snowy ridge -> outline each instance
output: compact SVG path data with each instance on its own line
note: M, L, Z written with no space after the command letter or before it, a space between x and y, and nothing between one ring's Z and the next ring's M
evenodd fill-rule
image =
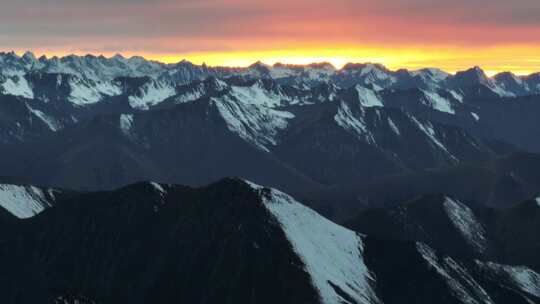
M434 92L430 92L423 90L422 91L425 97L424 101L428 104L427 105L438 111L447 113L451 114L455 114L455 110L454 110L450 101L442 97L438 94Z
M362 106L367 107L384 106L382 101L381 100L373 90L364 87L359 85L358 84L355 88L358 94L359 101Z
M439 258L433 249L426 245L418 242L416 245L418 251L427 264L434 268L440 276L444 278L446 283L456 298L462 303L479 304L481 303L490 304L494 303L487 293L472 277L465 269L450 257ZM482 299L479 301L475 299Z
M292 119L296 116L289 112L276 110L264 107L242 103L230 95L226 95L221 98L211 98L212 101L225 121L229 130L235 133L248 142L254 145L260 149L267 152L270 151L270 147L277 144L277 136L280 131L285 129L288 125L288 120Z
M209 67L205 65L197 66L185 60L175 64L166 64L145 59L137 56L128 58L118 55L109 58L91 55L81 56L71 55L60 58L56 57L49 58L43 57L36 59L32 53L28 52L23 56L19 56L12 52L8 53L1 52L0 57L0 73L7 76L24 75L33 72L71 74L81 78L97 81L112 81L119 77L142 77L147 76L155 80L167 80L177 84L183 84L198 80L202 80L211 76L218 77L226 77L232 75L246 76L251 78L294 79L299 83L310 86L324 82L333 81L345 88L358 84L368 86L378 91L385 89L415 86L434 92L439 89L449 89L456 88L455 78L459 78L456 85L463 87L479 84L484 85L500 96L520 96L540 93L540 85L533 74L528 76L517 76L511 73L502 73L492 78L486 76L483 70L477 67L459 73L457 77L435 68L428 68L412 71L407 70L391 71L379 64L368 63L364 64L349 63L340 70L336 70L331 64L323 63L304 65L293 65L277 64L271 66L258 62L247 68Z
M432 124L428 121L424 123L422 123L416 119L417 118L410 116L412 117L410 117L423 133L427 135L428 137L435 145L437 147L450 157L452 159L456 161L458 160L457 158L452 155L437 137L436 134L435 130Z
M341 102L337 113L334 117L335 122L341 127L346 130L354 134L361 139L371 144L375 144L375 139L369 131L364 120L361 115L355 115L347 104L343 102ZM363 111L362 107L360 110Z
M122 93L121 89L117 86L110 82L96 81L75 77L70 77L69 81L69 85L71 90L68 99L71 102L77 105L84 106L82 105L94 104L102 100L104 96L114 96L119 95Z
M462 94L455 91L455 90L452 90L448 91L452 97L461 103L463 103L464 99L463 95Z
M163 186L158 183L154 182L150 182L150 185L157 191L162 195L165 195L167 193L165 189L164 190Z
M498 264L490 262L486 262L476 261L476 263L481 269L497 274L503 274L507 281L506 283L511 289L516 289L523 292L528 295L532 295L540 299L540 275L532 270L526 267L520 266L511 266Z
M485 235L486 233L484 228L477 219L472 210L460 202L447 197L446 197L443 205L446 212L455 228L460 232L467 242L471 245L481 254L487 247L487 239Z
M390 117L388 117L388 124L393 132L397 135L401 135L401 134L398 127L396 125Z
M264 189L257 185L249 183L254 189L261 192L264 205L281 225L294 250L303 261L315 287L318 291L323 304L334 304L349 303L348 299L343 298L333 286L337 286L352 299L358 303L381 303L373 289L374 279L363 260L363 242L361 236L326 219L315 212L299 203L289 196L279 191L272 189Z
M24 76L19 75L15 75L7 78L1 86L4 94L23 97L30 99L34 99L34 93L30 85Z
M4 184L0 184L0 206L18 218L23 219L32 217L40 213L47 208L51 206L44 191L33 186L21 186Z
M246 87L236 86L232 86L230 94L239 100L245 103L269 107L275 107L280 106L282 99L284 99L283 95L272 92L265 89L262 85L260 81L256 81L252 86Z
M132 108L137 109L145 110L152 106L157 104L170 97L175 95L176 91L175 87L171 84L166 82L156 81L151 80L151 81L142 86L137 94L129 96L129 103Z
M45 123L51 131L55 132L60 129L62 128L62 124L57 121L57 120L53 118L48 116L40 110L34 109L27 104L28 105L26 105L29 111L36 117Z
M40 58L40 70L49 73L58 73L75 75L79 77L95 80L101 80L110 81L118 77L135 77L146 76L157 77L164 72L166 65L150 61L140 57L125 58L119 55L110 58L106 58L102 56L97 57L92 55L80 56L72 55L60 58L54 57L48 59Z

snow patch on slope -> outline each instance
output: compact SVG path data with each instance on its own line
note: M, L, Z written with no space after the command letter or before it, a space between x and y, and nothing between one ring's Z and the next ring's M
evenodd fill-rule
M25 98L32 99L34 98L34 94L32 89L27 81L24 76L14 76L6 79L2 86L3 90L5 94L9 95L25 97Z
M275 107L281 105L282 96L266 90L260 85L260 82L256 82L254 85L247 87L236 86L232 86L230 94L239 100L248 104L261 105L259 106Z
M355 88L358 94L360 104L365 107L383 106L383 104L379 97L378 97L374 91L359 85L358 84Z
M359 114L355 116L347 104L342 101L334 118L335 122L344 129L355 134L360 138L367 141L368 143L375 144L375 140L372 135L369 131L363 119Z
M450 90L449 92L452 96L455 99L462 103L463 103L463 101L464 97L460 94L457 92L453 90Z
M68 100L73 103L79 105L83 105L94 104L102 100L104 96L115 96L121 94L121 89L117 86L109 82L105 82L88 80L80 78L73 78L69 80L69 84L71 91Z
M121 114L120 117L120 128L122 132L126 135L130 135L132 133L130 132L133 124L133 115L131 114Z
M493 272L497 274L503 274L508 281L512 288L516 288L521 291L534 296L540 298L540 275L532 270L526 267L522 266L511 266L498 264L490 262L486 262L476 261L477 265L483 269L489 271Z
M466 206L458 201L446 197L443 206L452 223L458 230L468 243L481 253L487 248L487 240L485 236L486 233L484 228L480 223L470 208Z
M423 90L422 91L425 97L425 101L427 105L431 107L435 110L451 114L455 114L455 110L453 108L451 103L445 98L434 92L431 92Z
M388 119L388 123L392 131L397 135L401 135L401 134L398 127L397 126L389 116Z
M433 125L429 122L425 122L427 123L423 124L416 119L417 118L411 116L411 118L423 133L425 133L431 141L452 159L457 161L457 157L456 159L447 149L437 137Z
M314 211L299 203L285 193L272 189L264 189L258 185L250 184L256 190L261 191L264 205L272 214L280 224L293 248L305 265L307 271L311 277L313 283L319 293L323 303L332 304L349 303L349 300L342 297L333 286L337 286L352 299L358 303L381 303L373 289L374 279L363 259L363 241L361 236L326 219Z
M289 112L276 110L260 106L249 104L245 104L227 95L219 99L212 97L212 101L225 121L229 130L237 134L243 139L264 151L269 152L269 146L275 146L277 143L277 134L288 126L288 120L292 119L296 116Z
M438 274L444 278L447 285L455 296L459 299L461 303L479 304L481 303L490 304L494 303L487 293L474 279L467 271L465 268L460 265L450 257L439 258L436 254L435 251L425 244L419 242L415 244L418 251L427 264L435 269ZM476 300L480 298L480 302Z
M42 190L32 186L21 186L4 184L0 184L0 206L15 216L21 219L24 219L32 217L40 213L51 205L47 202L46 195Z
M128 100L131 107L135 109L147 110L151 106L155 105L172 96L176 95L176 90L171 84L162 82L152 81L147 83L141 87L139 93L136 95L129 96Z
M55 119L46 115L46 114L39 110L33 108L27 105L28 110L35 116L45 123L49 128L51 130L54 132L62 128L61 124Z
M159 184L155 182L150 182L150 185L160 193L162 194L166 194L166 192L164 188Z

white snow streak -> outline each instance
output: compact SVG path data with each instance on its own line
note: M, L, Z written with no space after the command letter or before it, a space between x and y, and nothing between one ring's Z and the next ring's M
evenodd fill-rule
M282 192L272 189L268 195L263 194L264 203L266 207L274 216L281 225L293 248L305 264L306 270L310 275L314 285L318 291L324 304L333 304L348 303L347 299L342 298L331 285L337 286L350 297L359 303L380 303L372 287L374 279L364 262L362 254L363 248L363 241L359 235L324 218L314 211L297 202L293 198ZM251 184L257 191L262 187Z
M0 206L2 207L15 216L21 219L24 219L32 217L40 213L46 208L51 206L46 199L45 193L41 190L32 186L21 186L4 184L0 184Z
M281 105L282 96L268 91L261 87L260 82L256 82L253 86L248 87L234 86L231 87L231 92L230 94L239 100L247 104L252 104L261 106L274 107Z
M156 189L156 190L162 194L166 194L166 192L164 188L159 184L155 182L150 182L150 185Z
M410 118L415 122L422 132L426 134L431 141L451 158L457 161L457 158L452 155L441 142L436 136L436 133L434 129L432 124L429 122L425 122L427 123L423 124L416 119L417 118L411 116Z
M367 107L383 106L383 104L379 97L378 97L374 91L359 85L358 84L355 88L358 93L359 101L362 106Z
M295 117L292 113L284 111L280 111L256 105L245 104L234 99L227 95L219 99L211 98L226 123L229 130L235 133L248 142L253 144L262 150L268 152L269 146L273 146L277 144L277 136L280 131L288 127L288 120Z
M24 76L14 76L7 79L2 85L5 94L9 95L25 97L25 98L34 99L34 94L32 89L27 81Z
M40 110L34 109L31 107L27 105L28 110L35 116L44 122L49 128L51 130L55 132L61 128L62 127L60 123L56 120L55 119L48 116Z
M132 108L137 109L146 110L151 106L155 105L176 94L176 89L170 84L161 82L151 81L141 87L138 95L129 96L129 103Z
M93 104L98 102L102 100L104 96L113 96L121 94L121 89L113 84L109 82L105 82L88 80L79 78L70 79L69 83L71 90L69 98L68 96L69 101L75 104L80 105L84 105Z
M469 244L475 248L480 254L487 248L487 240L485 236L485 230L484 228L477 219L472 210L458 201L446 197L443 205L446 212L453 224Z
M423 93L426 98L427 105L438 111L447 113L451 114L455 114L455 112L450 102L446 99L442 97L438 94L434 92L430 92L423 90L422 91Z
M467 271L450 257L438 258L434 250L425 244L417 242L416 245L418 251L426 262L437 271L438 274L444 278L446 283L452 292L462 303L477 304L483 303L490 304L493 302L487 293L472 277ZM475 296L481 299L481 302L477 302L471 293Z
M490 262L484 262L476 261L477 265L486 270L492 271L498 274L504 274L507 280L511 283L512 287L516 288L530 295L540 298L540 275L532 270L526 267L522 266L511 266L498 264Z
M124 134L129 135L131 134L130 131L132 127L133 123L133 115L131 114L121 114L120 117L120 128Z
M398 128L391 118L388 118L388 123L392 131L397 135L401 135L399 130Z
M353 133L362 139L367 141L368 143L375 144L375 140L372 135L369 131L363 119L358 114L358 117L354 115L347 104L342 101L334 118L337 124L346 130Z

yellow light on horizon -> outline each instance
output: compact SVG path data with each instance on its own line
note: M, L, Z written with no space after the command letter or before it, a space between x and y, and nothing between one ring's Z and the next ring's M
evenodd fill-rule
M372 46L345 46L328 48L313 46L271 50L241 50L171 54L155 53L144 53L138 54L148 59L169 63L176 63L184 59L197 64L206 64L210 66L221 66L246 67L258 61L271 65L276 63L293 64L304 64L328 62L339 69L348 63L379 63L392 70L405 68L411 70L430 67L438 68L451 73L477 66L482 67L489 76L508 70L519 75L529 74L540 71L540 48L536 46L501 46L486 48L445 47L425 46L408 47ZM66 56L69 52L57 52L46 55ZM137 54L125 51L124 56L129 57ZM82 56L85 52L73 52ZM115 54L109 53L104 53L109 57Z

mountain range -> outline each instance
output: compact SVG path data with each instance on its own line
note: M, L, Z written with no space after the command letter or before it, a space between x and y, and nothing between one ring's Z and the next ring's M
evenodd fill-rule
M0 291L7 303L330 303L535 303L540 303L540 241L534 232L539 228L540 160L540 73L524 76L502 73L490 78L478 67L452 74L433 68L392 71L379 64L348 64L339 70L327 63L305 65L265 64L258 62L246 68L201 66L185 61L170 65L137 57L70 56L51 58L0 52L0 264Z

